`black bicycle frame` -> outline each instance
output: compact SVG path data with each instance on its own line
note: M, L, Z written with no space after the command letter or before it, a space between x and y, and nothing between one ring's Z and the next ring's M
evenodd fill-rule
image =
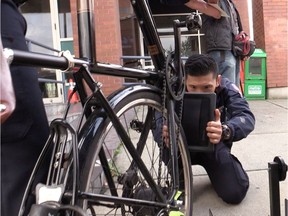
M90 72L99 74L99 72L106 75L131 76L142 76L142 78L157 80L159 77L159 72L164 70L166 60L164 52L151 11L146 0L131 0L132 5L142 32L155 69L158 73L151 73L143 72L133 73L138 70L132 69L122 68L104 65L97 63L91 65ZM93 0L83 1L79 0L77 1L78 7L78 27L79 39L80 53L80 58L88 59L92 60L96 59L96 52L90 49L95 46L94 38L96 34L93 27L86 27L90 25L94 26L94 10ZM147 180L151 188L154 188L156 193L161 201L165 199L157 189L156 185L138 154L132 143L111 107L106 99L100 91L98 91L95 96L100 100L103 107L116 128L118 133L128 150L131 154L136 164L143 169L142 172L145 177L147 173ZM171 135L173 146L172 156L174 157L173 164L174 181L178 188L178 182L176 177L178 174L176 167L178 167L176 138L174 124L174 104L170 99L168 94L168 113L170 120ZM176 50L176 65L178 70L181 70L180 65L180 57L179 50ZM175 47L179 49L180 40L179 33L177 30L175 42ZM83 89L82 82L75 82L81 85L77 87ZM85 98L87 95L80 95L81 98ZM76 81L79 77L75 77ZM120 70L124 73L119 73Z
M130 0L143 34L145 41L156 71L157 73L140 72L133 74L136 70L101 64L100 63L92 64L90 71L92 73L94 72L98 74L100 73L108 75L119 75L119 71L122 71L121 76L127 77L128 75L137 76L142 76L142 78L147 78L148 80L152 78L161 79L160 72L165 69L165 56L157 30L156 26L151 14L152 14L146 0ZM134 161L145 177L149 185L154 191L159 201L164 202L166 198L163 195L153 180L149 172L123 127L118 118L111 107L109 103L100 90L100 87L96 90L92 89L95 93L95 98L97 98L115 127L118 134L121 138L124 144L131 155ZM80 53L80 58L89 59L95 59L96 51L91 49L94 45L95 32L93 27L86 27L90 25L95 26L92 17L94 17L92 0L83 1L78 0L78 20L79 18L78 26ZM175 131L171 127L174 123L174 103L168 95L168 101L167 99L171 139L172 143L172 151L177 152L176 137ZM172 173L174 180L175 186L173 195L175 193L179 186L178 175L178 166L177 153L172 154ZM84 89L84 87L81 81L85 73L79 73L75 78L77 88ZM100 160L105 161L104 154L99 154ZM177 60L180 61L180 56L178 51L176 51ZM115 188L112 181L108 183L111 188ZM86 98L86 95L79 95L82 99ZM93 89L93 83L92 81L89 85ZM86 35L85 41L82 36L80 35ZM175 196L174 195L170 197L170 201ZM177 37L176 43L180 43ZM175 65L181 65L179 62ZM179 48L179 44L175 46ZM90 113L86 113L88 116Z
M94 25L93 0L78 0L77 3L80 59L73 59L74 65L81 66L80 71L74 74L75 82L84 108L88 99L83 82L83 78L92 91L94 96L100 103L105 112L114 125L117 132L129 152L133 158L133 163L135 163L156 195L158 202L151 202L143 200L134 201L129 199L121 198L122 202L127 204L136 202L139 205L146 205L163 207L163 203L167 203L167 199L157 186L130 139L108 101L104 96L97 82L96 83L90 73L102 74L109 75L142 79L149 81L158 81L157 90L150 89L158 94L163 81L165 69L165 64L166 58L156 28L151 12L146 0L130 0L143 34L144 38L152 59L156 72L127 68L117 65L103 64L96 62L96 55L94 37L95 39ZM14 50L14 63L23 65L55 68L64 70L69 68L71 62L65 56L61 57ZM178 175L178 166L176 136L173 126L175 122L174 117L174 103L169 93L167 96L167 104L170 133L171 137L172 155L172 177L175 183L173 193L168 199L171 202L179 186ZM78 198L100 200L108 200L118 202L120 198L100 196L101 195L92 195L88 193L80 192ZM180 60L179 50L176 50L176 64L179 70L181 70L180 64ZM101 154L101 148L99 155L101 161L107 161L105 154ZM85 114L88 119L91 113L91 109L85 109ZM115 188L113 180L108 182L110 188ZM139 88L145 89L146 87L139 84ZM105 173L109 178L109 173L106 169ZM115 196L117 192L111 191ZM171 210L176 207L171 206ZM176 43L180 41L175 39ZM174 35L177 37L178 33ZM174 47L179 47L179 43L178 45Z

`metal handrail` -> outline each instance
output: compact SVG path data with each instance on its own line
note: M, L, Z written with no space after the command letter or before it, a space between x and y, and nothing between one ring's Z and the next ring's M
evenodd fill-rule
M151 60L151 57L149 56L120 56L121 59L138 59L136 60L140 59L138 60L142 59L147 60ZM181 60L186 60L189 58L187 57L181 57Z
M60 53L61 51L50 47L35 41L30 39L26 38L26 41L29 48L30 48L30 45L33 44L46 49L56 52Z

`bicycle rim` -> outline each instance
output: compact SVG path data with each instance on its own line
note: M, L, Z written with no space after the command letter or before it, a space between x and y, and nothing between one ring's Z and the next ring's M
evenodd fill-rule
M156 195L150 187L126 148L122 142L111 122L107 119L103 130L96 131L94 142L90 147L84 169L84 174L80 176L81 188L87 192L97 194L111 196L111 186L109 187L108 181L103 172L105 167L111 171L112 178L115 185L114 192L117 191L117 196L126 198L157 202ZM138 151L142 159L158 187L167 197L171 196L171 188L173 184L171 177L171 167L169 167L169 153L167 157L167 151L162 151L162 155L166 155L166 159L160 159L161 148L159 148L159 144L154 141L152 131L155 126L155 111L161 111L161 97L150 92L138 92L125 98L115 107L115 111L131 140L136 148L138 142ZM83 206L89 215L169 215L169 210L161 212L161 208L153 206L144 206L106 202L101 202L96 200L96 202L91 202L83 201ZM181 187L180 194L180 198L175 198L175 202L179 202L180 211L185 215L192 216L192 173L190 164L190 160L187 154L187 149L180 134L180 141L178 145L179 153L179 161L183 166L179 172L181 177L180 182ZM99 156L99 152L102 145L108 164L101 163Z

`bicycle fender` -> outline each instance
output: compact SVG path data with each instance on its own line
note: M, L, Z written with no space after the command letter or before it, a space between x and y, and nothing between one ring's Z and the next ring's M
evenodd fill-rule
M149 92L149 91L156 94L161 94L162 92L160 89L150 85L146 84L137 84L135 85L126 87L108 96L108 100L112 108L114 109L120 101L121 101L126 97L131 95L135 93L141 92L141 91L145 92Z
M78 138L79 142L78 146L79 154L79 162L80 168L84 164L87 153L91 148L90 146L95 138L97 131L104 129L105 125L105 121L108 117L106 113L103 108L99 108L95 110L87 120L80 133ZM108 96L107 99L110 105L113 109L125 98L136 93L141 92L151 92L157 94L161 94L161 90L157 87L146 84L138 84L134 85L130 85L122 88Z

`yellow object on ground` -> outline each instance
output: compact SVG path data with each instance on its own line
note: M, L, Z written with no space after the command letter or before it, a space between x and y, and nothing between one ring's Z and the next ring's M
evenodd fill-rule
M185 214L180 211L170 211L169 214L169 216L185 216L183 215ZM181 191L177 191L176 195L174 197L175 202L177 199L178 201L179 196L180 197L182 193Z
M184 216L184 213L183 213L179 211L171 211L170 213L169 211L169 216Z

